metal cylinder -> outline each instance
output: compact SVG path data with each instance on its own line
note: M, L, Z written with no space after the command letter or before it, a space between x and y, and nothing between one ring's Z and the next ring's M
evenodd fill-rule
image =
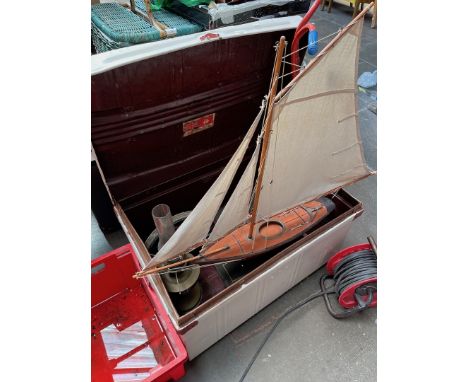
M175 231L175 228L170 208L167 204L157 204L152 210L152 215L154 223L159 235L158 250L160 250L164 244L168 241Z

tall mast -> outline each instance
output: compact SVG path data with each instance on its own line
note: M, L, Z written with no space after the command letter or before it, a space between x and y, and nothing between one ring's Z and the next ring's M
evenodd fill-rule
M272 107L276 96L279 73L285 45L285 37L281 36L276 53L273 75L273 78L268 100L267 117L265 123L265 128L259 165L259 172L257 180L257 187L256 187L249 232L249 238L252 238L256 218L262 182L263 180L264 170L271 130L272 114Z

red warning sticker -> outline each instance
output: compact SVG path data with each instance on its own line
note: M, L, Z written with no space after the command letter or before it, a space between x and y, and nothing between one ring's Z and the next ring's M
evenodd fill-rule
M211 113L213 114L206 115L193 120L189 121L183 123L183 137L188 136L201 131L205 130L214 126L215 113Z

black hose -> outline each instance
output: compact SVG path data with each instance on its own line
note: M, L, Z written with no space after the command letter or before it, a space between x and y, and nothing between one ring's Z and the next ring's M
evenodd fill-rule
M244 380L253 364L271 335L284 318L291 313L316 298L326 294L335 293L334 290L329 290L327 291L320 291L316 293L301 301L294 306L290 308L279 317L266 336L253 356L247 367L241 377L239 382L245 381Z
M362 280L370 278L377 277L377 258L375 254L372 250L362 250L349 255L344 258L335 266L333 278L335 281L335 290L338 295L342 294L344 290Z
M359 305L351 309L345 309L340 312L334 311L328 298L328 294L336 294L339 296L344 290L350 286L368 278L377 277L377 258L375 253L371 250L365 250L353 253L345 257L335 266L333 278L324 274L320 280L320 284L321 290L311 295L290 308L280 316L269 331L253 356L246 368L239 381L240 382L244 380L264 346L274 331L285 317L299 308L318 297L323 296L326 304L327 309L333 317L339 319L349 317L368 308L373 299L374 293L377 290L376 285L363 285L355 290L355 297ZM334 286L330 289L326 289L324 281L328 279L334 279ZM367 293L367 299L365 302L360 295Z

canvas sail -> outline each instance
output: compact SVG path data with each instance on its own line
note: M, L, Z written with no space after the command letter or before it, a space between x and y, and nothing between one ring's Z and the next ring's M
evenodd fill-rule
M343 186L372 174L365 162L359 131L356 86L360 39L363 22L361 18L312 61L289 87L285 88L284 94L274 105L272 111L272 127L257 215L257 221Z
M211 242L215 241L242 223L246 221L249 216L250 203L252 195L253 185L255 177L260 147L259 141L257 141L257 146L240 180L223 210L208 239Z
M178 255L182 254L197 244L205 240L216 215L243 158L262 115L263 109L263 104L260 111L237 150L220 175L194 209L172 236L149 263L146 266L143 271L164 261Z

